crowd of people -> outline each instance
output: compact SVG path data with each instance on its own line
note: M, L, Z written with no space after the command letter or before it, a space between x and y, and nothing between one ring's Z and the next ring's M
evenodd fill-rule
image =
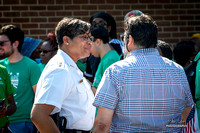
M200 121L200 64L199 60L200 56L200 34L196 33L190 39L179 42L172 48L170 44L158 39L158 26L151 16L144 13L138 10L134 10L127 13L124 18L124 33L117 40L117 28L115 20L110 14L103 12L98 12L91 16L89 22L84 21L76 18L66 17L59 21L54 31L49 32L45 40L29 37L25 37L24 32L18 27L12 24L3 26L0 30L0 133L80 133L137 132L182 132L188 115L188 111L195 105L197 109L199 121ZM196 62L194 83L189 81L185 71L194 62ZM199 130L199 127L193 130Z

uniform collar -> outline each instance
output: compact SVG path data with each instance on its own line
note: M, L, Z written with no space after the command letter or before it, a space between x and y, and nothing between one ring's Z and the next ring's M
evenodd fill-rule
M69 65L70 67L78 69L77 65L76 64L69 55L62 50L60 49L59 48L57 54L62 55L65 61L65 63Z

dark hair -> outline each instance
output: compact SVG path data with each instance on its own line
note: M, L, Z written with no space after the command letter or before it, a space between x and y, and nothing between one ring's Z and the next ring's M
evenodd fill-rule
M104 19L107 23L107 26L111 26L111 29L109 33L109 37L113 38L111 39L116 39L117 38L116 23L114 19L110 14L103 12L99 12L95 14L89 19L91 20L89 20L92 25L92 21L96 18L100 18Z
M60 47L62 46L63 42L63 37L66 36L70 37L70 39L72 39L78 35L85 34L90 28L90 24L86 22L79 19L73 18L63 18L57 25L56 30L55 28L55 32L57 40L57 41Z
M11 44L15 42L15 41L19 41L18 50L20 52L21 52L21 48L24 41L24 33L21 29L14 25L5 25L7 26L3 26L0 31L0 35L6 35L9 39L11 42Z
M195 56L195 49L194 44L195 46L194 42L190 41L182 41L178 43L175 45L173 52L174 54L174 60L179 64L184 67L186 64L190 59L190 58Z
M103 42L105 44L109 42L109 34L107 30L102 26L97 26L99 27L95 27L91 29L91 34L94 38L94 40L99 39L101 39Z
M159 40L158 39L157 46L158 47L159 47L163 54L163 56L171 60L172 60L172 56L173 54L171 48L169 44L163 41Z
M141 16L136 16L128 18L125 25L126 25L125 34L125 36L127 39L130 34L134 39L135 45L136 45L143 48L155 48L157 44L157 40L158 34L157 25L156 23L150 16L142 14Z
M52 31L48 33L47 37L44 42L46 41L50 43L50 45L53 50L57 50L58 48L58 44L56 38L55 31Z

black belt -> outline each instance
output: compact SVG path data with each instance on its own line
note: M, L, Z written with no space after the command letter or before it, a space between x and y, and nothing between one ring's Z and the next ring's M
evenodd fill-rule
M73 129L64 129L64 133L90 133L90 131L79 130Z

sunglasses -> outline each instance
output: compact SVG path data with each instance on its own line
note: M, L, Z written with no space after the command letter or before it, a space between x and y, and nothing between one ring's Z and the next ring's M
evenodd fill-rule
M5 44L3 43L8 42L10 41L8 40L6 41L0 41L0 46L4 46Z
M47 54L49 52L56 51L54 50L39 50L39 53L42 53Z

